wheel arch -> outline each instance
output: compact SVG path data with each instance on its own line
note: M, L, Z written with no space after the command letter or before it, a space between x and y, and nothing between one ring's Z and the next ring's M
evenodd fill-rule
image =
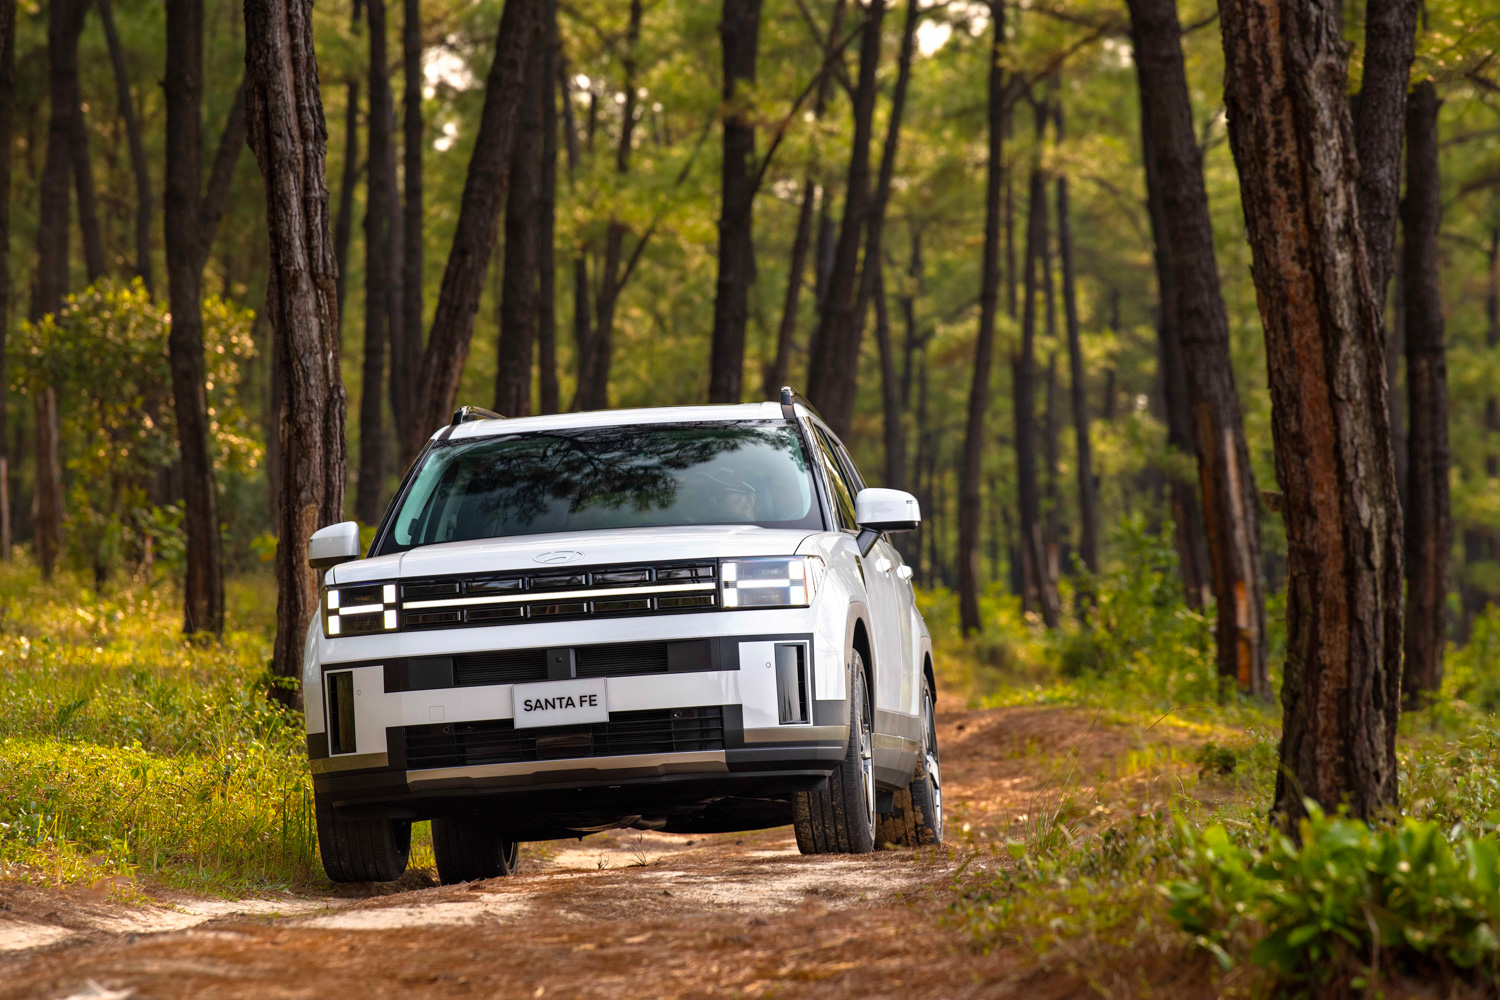
M851 604L846 632L845 654L844 661L847 666L851 661L853 652L858 649L865 665L865 682L867 702L873 711L875 704L875 691L874 676L878 666L874 657L868 622L868 608L862 604Z

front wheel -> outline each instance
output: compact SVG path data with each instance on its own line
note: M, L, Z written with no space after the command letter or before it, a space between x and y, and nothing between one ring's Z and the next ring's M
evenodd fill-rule
M324 869L330 879L336 882L393 881L401 877L407 866L410 851L411 821L391 820L346 820L335 816L331 805L315 800L314 805L320 853Z
M431 825L433 847L440 883L447 885L514 874L518 861L518 842L504 839L491 823L480 817L433 818Z
M864 663L859 652L855 650L851 660L849 702L850 714L848 749L844 758L822 787L817 790L797 793L793 803L794 827L800 852L804 854L848 853L860 854L872 852L875 846L875 792L873 772L873 715L866 688Z

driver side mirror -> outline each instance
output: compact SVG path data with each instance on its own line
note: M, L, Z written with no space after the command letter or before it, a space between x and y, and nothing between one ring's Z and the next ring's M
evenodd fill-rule
M359 526L356 521L346 521L323 528L314 533L309 539L307 556L309 565L314 569L325 570L339 564L360 558L360 545Z
M860 491L855 500L856 520L861 529L888 532L913 530L919 526L921 519L919 502L912 494L898 490L882 488L867 488Z

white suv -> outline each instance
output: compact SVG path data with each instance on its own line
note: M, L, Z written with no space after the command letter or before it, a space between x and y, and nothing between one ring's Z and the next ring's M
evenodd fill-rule
M303 688L319 838L325 870L334 881L395 880L406 867L412 821L430 818L439 875L447 883L511 872L519 841L570 837L620 827L701 833L793 825L803 853L870 852L881 841L915 845L942 841L941 793L930 635L914 601L910 571L885 535L918 525L918 503L906 492L866 488L845 449L809 405L788 388L777 403L628 410L507 419L465 407L434 437L405 480L363 559L353 521L323 528L309 542L309 562L325 570L321 616L307 635Z

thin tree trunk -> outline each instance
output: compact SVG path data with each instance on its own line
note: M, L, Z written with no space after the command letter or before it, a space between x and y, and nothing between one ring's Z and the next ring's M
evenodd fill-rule
M576 380L581 385L590 352L591 318L590 287L586 249L580 246L574 248L572 260L572 284L573 326ZM567 74L565 61L559 49L559 83L561 95L569 187L573 187L580 157L578 135L572 107L572 90ZM575 404L578 397L577 385L575 387Z
M216 234L231 195L234 176L245 145L246 132L245 109L245 86L243 78L237 89L221 134L208 181L201 200L199 230L200 244L198 249L197 264L200 273L206 268ZM226 272L226 289L230 286Z
M1485 611L1486 606L1496 601L1497 595L1472 573L1478 564L1500 559L1500 534L1493 527L1476 525L1465 532L1464 541L1466 580L1463 589L1463 607L1462 640L1467 641L1474 619ZM1500 347L1500 222L1491 224L1486 255L1487 275L1485 348L1493 358ZM1480 439L1483 464L1480 474L1491 481L1500 476L1500 399L1493 381L1487 387Z
M960 484L959 527L957 562L959 572L960 622L964 634L984 630L979 608L981 587L979 560L982 459L987 436L986 431L1000 275L1001 175L1003 159L1003 115L1007 96L1002 66L1005 41L1005 9L1002 0L992 0L990 7L992 25L987 82L987 154L984 239L980 280L980 313L971 386L969 395ZM926 409L926 375L924 366L922 410ZM921 450L928 452L931 443L924 443Z
M356 483L355 518L365 525L377 524L381 515L386 469L386 445L383 422L387 350L393 359L399 354L393 323L400 321L401 258L392 227L400 210L397 192L394 138L394 110L387 59L387 31L385 0L365 0L369 38L368 88L369 95L365 233L365 314L359 428L359 460ZM402 420L406 399L396 390L394 377L391 384L393 409L398 428L409 426Z
M539 375L539 412L543 414L557 413L560 408L560 394L556 353L556 300L555 221L558 153L557 70L560 63L556 0L544 0L544 47L542 93L543 131L540 180L541 192L537 207L538 300L537 331Z
M1061 426L1061 415L1058 399L1057 352L1054 340L1048 351L1048 361L1045 378L1043 406L1043 458L1045 475L1043 481L1044 496L1043 501L1047 581L1049 586L1056 587L1059 575L1061 539L1062 535L1061 522L1059 476L1060 453L1058 440Z
M882 377L884 457L884 486L893 489L905 489L905 436L902 406L900 400L900 385L890 324L887 297L883 274L878 261L873 264L875 268L874 302L876 317L875 327ZM867 261L867 268L873 265Z
M122 45L117 32L112 10L112 0L96 0L113 70L119 112L125 127L137 196L135 228L136 256L136 271L149 294L154 290L151 253L151 232L154 210L149 166Z
M49 113L45 160L39 184L37 232L37 270L30 316L34 322L59 309L69 284L70 183L74 172L70 145L79 110L78 41L86 9L85 0L54 0L47 6ZM36 480L33 495L33 536L37 560L44 579L51 579L61 542L62 488L55 391L49 388L33 395L36 424Z
M1397 807L1398 780L1395 744L1400 707L1402 536L1386 410L1382 308L1372 284L1356 203L1358 166L1346 93L1346 50L1331 8L1306 0L1221 0L1220 19L1226 59L1225 92L1231 147L1236 162L1266 343L1276 463L1288 543L1287 644L1283 690L1284 723L1273 812L1286 825L1304 815L1303 799L1368 820Z
M1059 249L1069 362L1071 414L1075 435L1076 466L1079 518L1079 554L1090 576L1098 573L1098 517L1096 489L1093 475L1088 410L1086 373L1082 354L1073 253L1068 176L1060 172L1056 184ZM1056 132L1059 143L1064 137L1063 111L1060 103L1056 110Z
M167 106L164 207L169 299L172 317L169 335L169 354L175 415L177 422L187 544L187 566L184 596L184 631L190 634L200 631L223 635L224 603L222 552L206 393L201 298L201 245L203 0L167 0L167 59L164 82Z
M906 334L905 339L900 401L903 410L910 406L910 394L916 351L921 341L916 311L916 297L922 293L924 277L922 253L922 230L914 227L911 232L911 250L907 272L908 280L906 291L900 298Z
M1401 153L1409 71L1414 57L1415 29L1420 0L1368 0L1365 11L1364 71L1360 91L1354 102L1354 139L1359 162L1358 189L1359 216L1366 242L1372 285L1383 314L1387 285L1393 269L1401 172Z
M593 331L588 338L588 351L580 371L579 383L572 408L576 410L602 409L608 406L608 387L612 362L613 322L616 305L621 290L620 269L623 262L623 244L627 229L622 221L612 217L607 227ZM643 8L641 0L631 0L622 64L624 101L622 107L621 129L615 157L615 174L622 178L629 173L633 135L636 123L637 91L636 73Z
M70 139L70 151L74 175L79 224L87 281L91 285L105 277L109 270L98 215L96 187L93 175L86 120L80 107L73 118Z
M428 436L449 419L456 402L459 382L469 349L475 317L498 231L500 209L506 198L510 162L516 143L528 53L535 44L540 24L540 0L507 0L497 33L495 56L487 78L479 129L465 182L452 248L448 259L415 393L416 401L410 426L403 429L406 442L403 466L414 460Z
M811 244L815 205L820 189L816 164L810 163L803 176L802 196L796 229L791 251L781 320L778 330L775 358L765 377L763 390L766 399L776 399L780 389L790 378L792 355L795 346L799 307L807 256ZM828 91L833 77L830 62L841 31L847 0L835 0L823 49L824 69L817 82L811 114L814 123L819 122L826 107ZM815 271L821 262L815 260Z
M403 175L404 197L401 226L401 301L400 335L392 340L400 345L400 354L392 353L393 390L406 400L415 399L415 379L422 366L424 347L424 249L423 178L424 128L422 111L423 45L419 0L403 0L402 52L403 74ZM411 412L405 412L398 426L398 441L406 434L404 428L414 419Z
M551 81L545 74L545 45L537 45L531 53L526 73L524 102L511 167L505 221L505 235L499 317L495 411L508 416L522 416L530 414L533 350L537 334L538 302L538 208L544 123L543 106Z
M812 345L807 382L809 395L836 435L847 436L852 422L858 371L859 331L857 321L860 246L869 211L869 155L884 10L884 0L868 0L860 42L860 66L853 104L854 134L845 190L845 202L833 264Z
M749 290L755 276L753 233L753 204L755 192L755 124L748 107L748 89L754 88L762 0L723 0L720 30L723 65L723 150L721 184L722 203L719 224L719 253L709 378L709 402L737 403L741 399Z
M13 542L11 509L10 468L11 453L8 420L9 384L7 366L6 340L12 309L12 290L10 272L10 199L12 172L13 127L15 98L15 50L16 0L0 0L0 562L9 562Z
M278 682L271 695L285 704L301 706L300 673L304 639L318 609L318 577L307 565L307 542L314 529L342 519L346 465L345 424L346 401L339 369L339 340L325 173L326 133L314 55L311 0L245 0L248 139L265 181L268 235L271 251L267 304L282 365L285 397L280 429L283 452L279 542L276 559L278 583L277 628L271 669Z
M1213 235L1186 79L1175 0L1129 0L1145 131L1151 132L1150 151L1160 183L1161 214L1176 299L1176 317L1182 351L1217 615L1216 642L1218 675L1251 695L1268 699L1264 606L1260 569L1259 499L1244 433L1230 353L1228 322L1216 268Z
M358 128L359 82L353 77L346 84L345 146L334 227L334 244L337 269L336 290L338 312L341 320L346 299L346 276L348 268L348 250L352 235L354 189L358 183L359 169Z
M1449 487L1448 415L1444 331L1439 268L1439 237L1442 202L1439 169L1438 114L1440 103L1430 79L1415 86L1406 105L1407 191L1400 208L1404 240L1402 279L1405 288L1407 379L1410 418L1408 502L1404 508L1406 585L1403 696L1410 706L1437 693L1441 685L1447 629L1447 603L1452 532Z

